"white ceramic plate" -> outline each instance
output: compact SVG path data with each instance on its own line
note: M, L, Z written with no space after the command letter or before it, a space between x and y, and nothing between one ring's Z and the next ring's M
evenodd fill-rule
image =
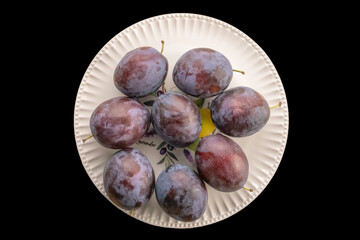
M245 138L233 138L243 149L249 159L249 175L246 187L253 188L253 193L242 189L231 193L219 192L208 186L208 206L203 216L197 221L190 223L179 222L169 217L160 209L154 194L148 203L133 213L132 217L153 225L172 228L190 228L202 226L218 222L235 214L252 202L263 190L270 181L279 165L283 155L288 135L288 107L285 92L280 78L271 61L265 53L257 44L241 31L226 23L210 17L192 14L168 14L154 17L141 21L123 30L109 41L99 52L90 64L81 82L75 104L74 119L75 136L78 150L84 168L99 191L108 199L103 186L103 169L106 161L116 150L107 149L100 146L94 139L90 139L83 144L82 139L90 135L89 119L94 109L102 102L113 97L123 95L115 87L113 81L113 72L120 59L130 50L143 46L150 46L161 50L161 40L165 41L164 55L169 61L169 70L166 80L165 89L179 91L174 85L172 78L172 69L178 58L189 49L200 47L208 47L223 53L230 61L234 69L245 70L245 75L234 72L233 79L228 89L241 85L253 88L262 94L267 100L270 106L276 105L280 100L283 106L271 110L271 116L266 126L256 134ZM133 146L145 154L152 164L156 177L165 168L164 164L157 164L162 156L157 148L162 141L158 135L144 138ZM176 149L171 151L178 159L178 164L193 165L184 157L183 149ZM154 95L139 99L143 102L155 99ZM207 99L204 106L213 99Z

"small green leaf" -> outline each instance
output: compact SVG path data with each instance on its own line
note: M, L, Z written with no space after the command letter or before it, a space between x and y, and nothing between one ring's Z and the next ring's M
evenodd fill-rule
M177 161L178 161L177 157L171 152L167 152L167 153L169 156Z
M200 142L200 138L197 138L194 142L187 147L188 148L193 151L196 151L196 149L198 145Z
M168 157L166 158L164 159L166 159L165 164L166 169L167 168L173 164L170 162L170 158Z
M194 100L194 103L200 108L202 108L204 104L205 100L204 98L201 98Z
M162 164L165 160L165 156L166 157L165 155L157 164L158 165Z
M145 102L144 101L144 105L148 106L152 106L154 102L154 100L150 100Z
M164 141L157 147L157 151L158 150L165 146L166 144L166 142Z

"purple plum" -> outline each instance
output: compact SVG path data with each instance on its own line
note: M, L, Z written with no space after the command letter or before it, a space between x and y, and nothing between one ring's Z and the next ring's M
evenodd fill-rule
M195 221L201 217L205 211L207 206L208 196L207 190L205 184L195 171L184 165L176 164L170 166L161 172L156 181L155 192L157 200L161 208L171 217L177 220L187 222Z
M233 74L233 69L228 59L224 55L217 51L207 48L196 48L186 52L179 58L174 67L173 72L173 80L176 86L182 91L195 97L206 98L217 95L225 90L231 82Z
M120 61L116 67L114 74L114 84L122 93L130 97L142 97L151 94L157 90L165 79L168 71L168 61L160 52L153 48L149 47L140 47L128 52Z
M248 87L235 87L224 92L217 96L212 102L210 110L211 110L211 116L215 126L224 134L235 137L244 137L249 136L257 132L263 128L269 119L270 115L270 109L268 104L264 97L253 89Z
M209 135L203 138L202 139L197 147L195 154L195 159L199 175L204 181L214 188L220 191L227 192L235 191L243 187L246 182L248 177L249 167L247 157L239 145L230 138L217 133L216 135Z
M106 193L114 204L125 210L136 210L145 204L153 194L155 186L155 175L152 166L148 160L139 150L132 148L124 148L113 155L107 162L104 169L103 180Z
M132 145L143 137L147 131L150 125L150 113L143 104L134 99L123 96L124 97L116 97L108 100L100 104L93 112L90 119L90 129L96 141L106 148L119 149L130 146Z

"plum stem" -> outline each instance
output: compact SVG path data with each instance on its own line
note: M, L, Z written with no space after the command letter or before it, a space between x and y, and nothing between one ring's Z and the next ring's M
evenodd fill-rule
M282 102L280 102L276 105L269 108L271 109L275 109L273 108L280 107L282 104Z
M165 81L163 81L161 87L162 87L162 91L165 95L166 91L165 86Z
M241 73L244 75L246 73L244 71L233 69L233 71Z
M253 192L253 189L249 188L243 186L242 188L250 192Z
M95 136L92 134L91 135L83 139L82 140L84 144L88 139L89 139Z
M165 85L165 80L163 81L161 87L162 85L162 91L165 95L166 92ZM164 48L164 40L161 40L162 46L160 54L161 53L162 55Z
M212 133L213 136L216 132L217 130L217 129L216 127Z
M161 40L162 46L160 53L162 54L164 49L164 40Z

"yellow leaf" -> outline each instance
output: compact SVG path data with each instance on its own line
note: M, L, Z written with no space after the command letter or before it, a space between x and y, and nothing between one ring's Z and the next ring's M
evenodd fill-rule
M216 128L213 122L211 117L211 113L209 109L205 109L199 108L202 120L202 128L199 137L204 137L211 134L215 129Z

